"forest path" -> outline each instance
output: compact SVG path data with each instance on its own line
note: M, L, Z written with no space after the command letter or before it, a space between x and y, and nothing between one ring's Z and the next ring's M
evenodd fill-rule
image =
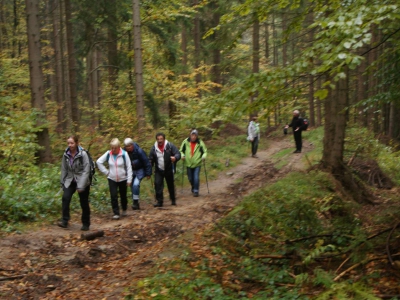
M177 179L177 206L171 206L169 200L164 200L164 208L153 208L151 204L141 201L141 211L128 210L128 216L116 221L93 215L90 233L103 229L104 236L91 241L82 240L79 221L75 215L68 229L62 229L55 225L26 233L0 238L0 299L122 299L128 293L127 288L135 281L145 277L158 259L175 257L181 254L180 246L182 241L190 241L194 234L220 218L238 204L243 196L265 185L275 181L291 171L304 169L301 158L310 148L305 142L303 153L286 156L287 160L285 166L278 171L268 158L285 148L293 148L293 139L290 134L280 139L270 140L267 149L258 151L259 158L248 157L243 159L242 163L231 169L221 172L216 180L209 181L209 195L205 181L201 183L200 197L194 198L187 187L182 189L179 184L181 179Z

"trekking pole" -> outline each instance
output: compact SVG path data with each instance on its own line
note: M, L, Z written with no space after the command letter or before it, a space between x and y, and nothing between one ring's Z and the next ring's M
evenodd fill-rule
M208 183L207 174L205 160L203 160L205 174L207 187L208 193L209 195L209 190Z
M155 185L154 187L152 176L150 176L151 184L151 188L154 199L156 200L155 189Z
M183 189L184 177L184 161L182 161L182 182L181 189L181 193L183 193Z

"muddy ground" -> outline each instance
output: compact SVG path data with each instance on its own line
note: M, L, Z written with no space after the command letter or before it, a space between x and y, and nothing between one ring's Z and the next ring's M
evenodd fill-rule
M128 210L128 216L116 221L110 219L111 216L92 216L91 232L104 230L104 236L90 241L82 240L79 220L75 215L68 229L59 228L54 224L35 231L11 235L0 240L0 299L122 299L127 293L127 288L134 282L146 276L157 260L181 255L179 245L180 241L189 241L194 234L203 228L215 222L234 207L246 194L278 179L291 170L305 168L300 162L302 157L310 148L306 143L303 153L291 155L286 165L278 171L268 158L285 148L293 148L293 140L289 136L270 143L268 148L258 152L259 158L246 157L236 168L221 172L217 179L209 182L209 195L204 181L201 185L200 197L193 198L189 189L177 188L177 206L171 206L168 200L163 208L154 209L150 203L142 202L140 211Z

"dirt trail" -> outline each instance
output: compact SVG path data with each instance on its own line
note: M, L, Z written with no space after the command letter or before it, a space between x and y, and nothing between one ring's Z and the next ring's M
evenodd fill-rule
M290 136L271 142L268 149L258 152L259 158L245 158L240 165L228 171L221 172L217 179L209 182L209 195L204 181L201 185L200 197L193 198L188 188L182 189L177 187L177 206L171 206L167 199L163 208L156 209L142 201L140 211L128 210L128 216L117 221L92 216L91 231L104 230L105 236L91 241L80 240L81 233L80 226L75 217L68 230L52 226L24 234L8 236L0 240L0 299L122 299L126 293L126 289L135 281L146 276L157 259L180 256L179 243L183 240L189 240L197 230L217 220L238 203L243 196L260 187L276 180L293 169L300 169L304 167L300 164L301 158L307 150L306 145L302 154L289 155L287 164L277 172L269 158L284 148L292 148L294 143Z

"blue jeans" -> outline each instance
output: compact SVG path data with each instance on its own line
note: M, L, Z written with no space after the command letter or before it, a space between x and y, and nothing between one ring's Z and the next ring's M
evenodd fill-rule
M141 179L140 181L138 178L139 177L134 177L131 185L132 195L132 199L135 200L139 200L140 188Z
M191 168L187 167L187 173L188 179L191 184L192 188L192 193L198 193L199 191L200 173L201 166L197 166L199 167Z

